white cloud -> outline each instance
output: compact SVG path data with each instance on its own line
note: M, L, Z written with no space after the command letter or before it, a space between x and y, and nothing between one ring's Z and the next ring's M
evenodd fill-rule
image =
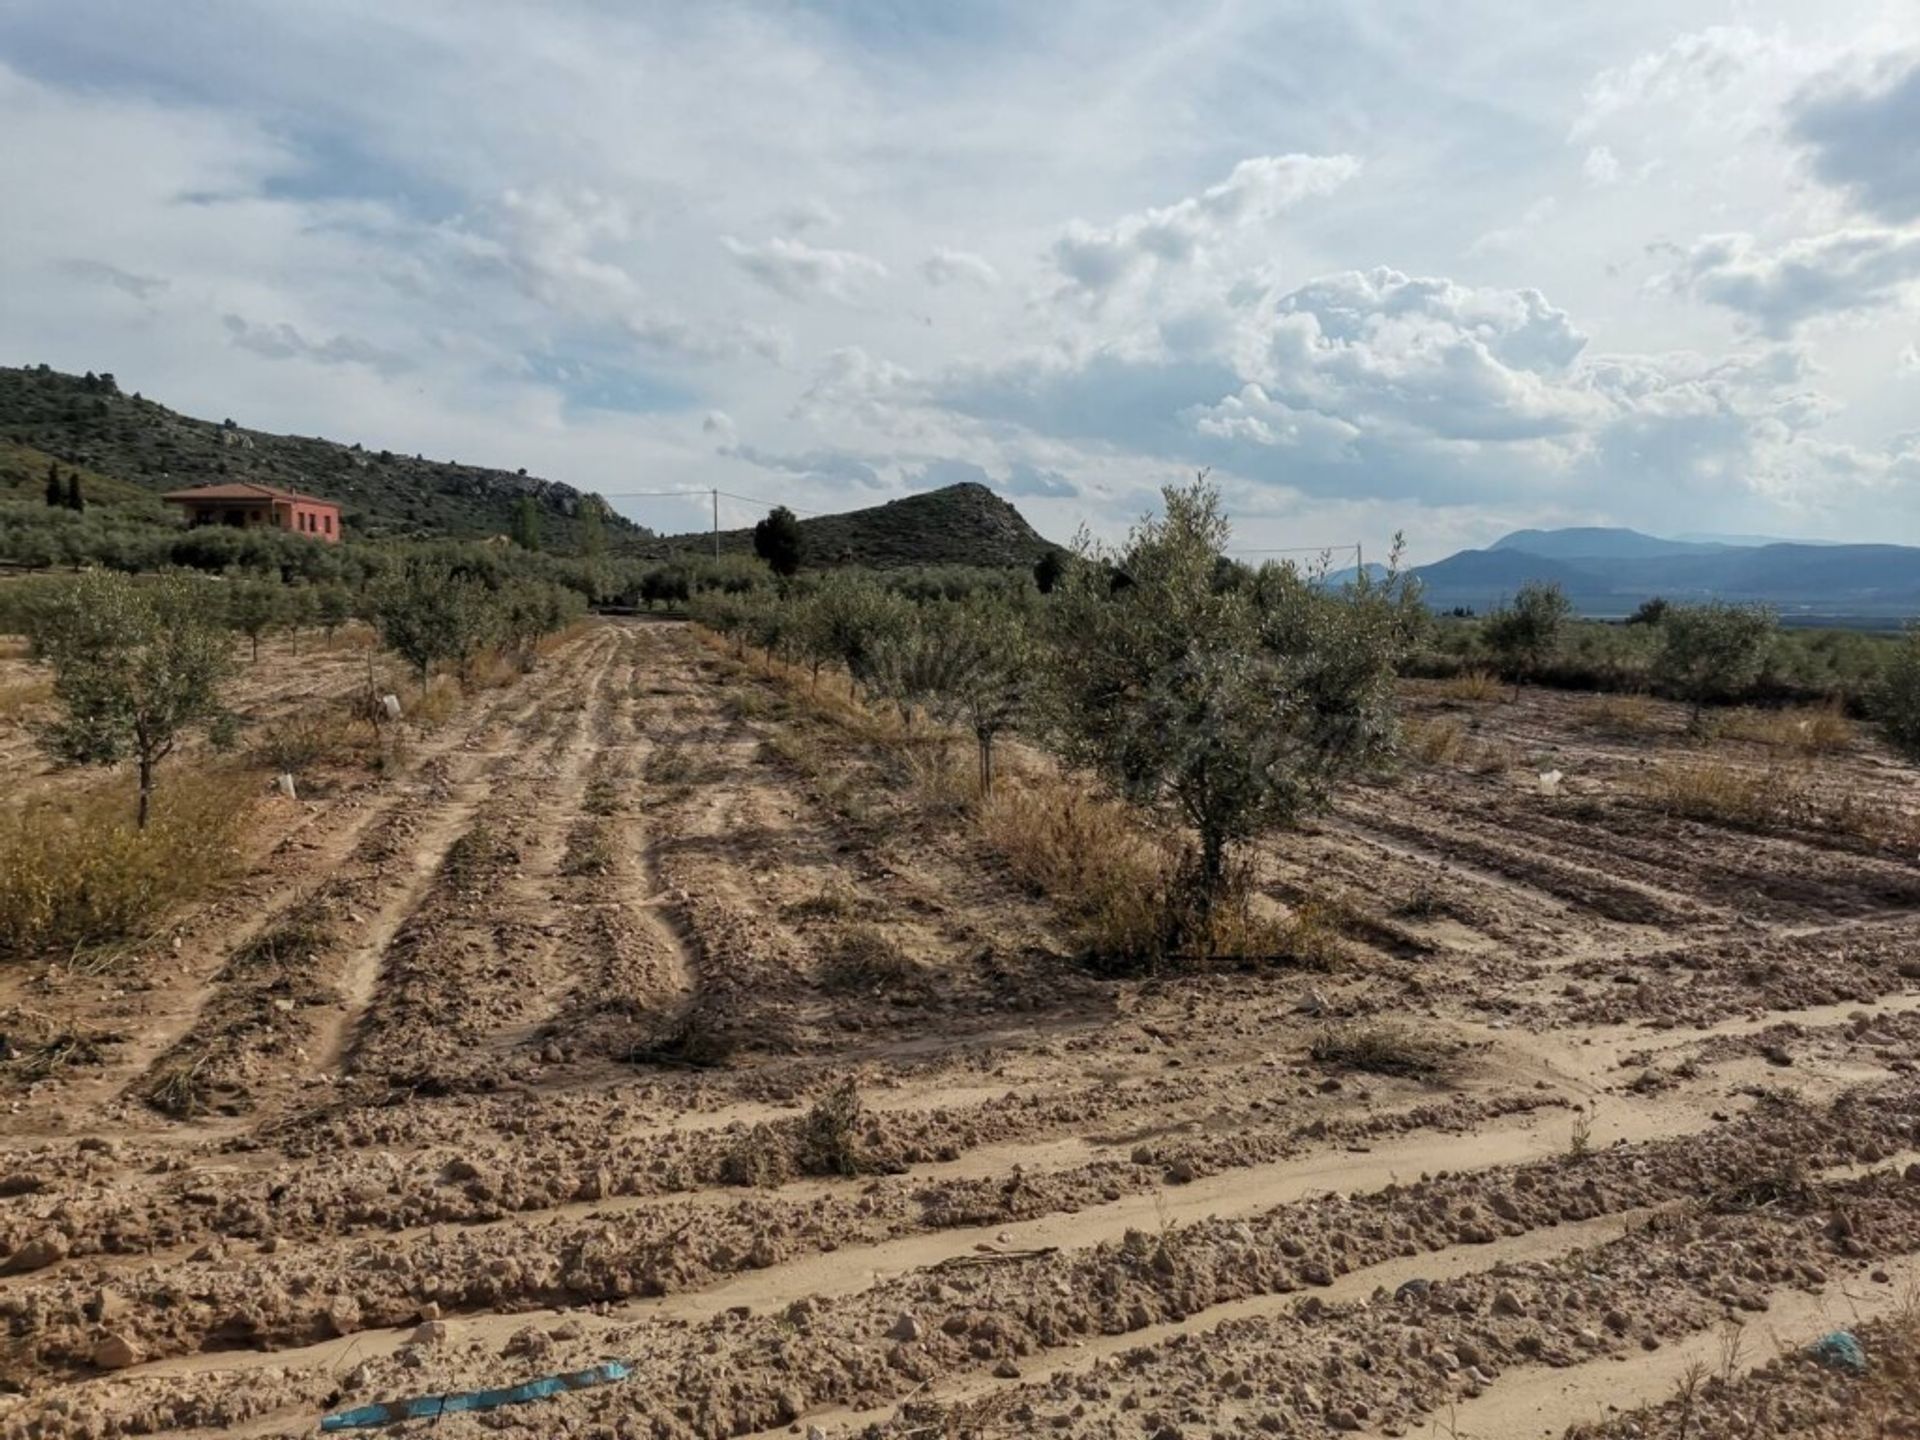
M991 288L999 283L999 273L992 264L978 254L944 248L938 248L920 264L920 271L925 280L936 287L959 283Z
M789 299L805 301L821 294L843 301L855 300L867 287L888 277L887 267L877 259L855 251L816 247L800 241L777 236L759 245L746 244L731 236L722 236L721 245L746 275Z
M1898 357L1898 369L1905 374L1920 374L1920 344L1910 344L1903 348Z
M1051 250L1054 263L1072 287L1094 296L1110 290L1135 273L1161 265L1182 266L1241 229L1256 229L1305 198L1329 194L1359 174L1360 162L1350 155L1292 155L1253 157L1237 164L1226 180L1173 204L1127 215L1108 226L1096 227L1077 220L1067 226Z
M1588 150L1583 165L1583 174L1588 183L1596 187L1605 187L1617 183L1621 175L1620 161L1608 145L1595 145Z
M1900 304L1920 278L1920 231L1850 229L1801 239L1768 249L1748 234L1708 236L1689 247L1663 283L1675 290L1733 310L1762 334L1782 339L1815 318L1852 315Z
M1589 82L1570 137L1580 141L1637 112L1657 107L1673 107L1724 128L1740 128L1757 122L1782 88L1815 63L1808 48L1783 31L1766 33L1746 25L1723 25L1683 34L1623 65L1602 70Z

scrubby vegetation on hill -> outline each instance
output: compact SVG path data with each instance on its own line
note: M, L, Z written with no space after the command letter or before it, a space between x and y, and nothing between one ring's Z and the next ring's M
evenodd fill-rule
M1054 547L1036 532L1013 505L984 486L969 481L860 509L799 521L806 566L822 568L851 565L882 569L927 566L1030 567ZM670 537L636 547L644 553L666 556L676 553L712 552L714 537L708 532ZM755 554L753 529L720 531L721 554Z
M341 503L346 531L357 538L486 537L510 532L516 505L526 496L538 507L547 543L564 550L577 545L583 493L567 485L514 471L428 459L317 438L276 434L182 415L142 396L124 393L112 375L69 375L43 367L0 369L0 437L31 471L39 456L118 482L96 491L100 499L131 499L201 484L247 481L314 493ZM609 517L607 525L614 536L639 537L646 532L624 519ZM17 499L12 461L8 461L0 495Z

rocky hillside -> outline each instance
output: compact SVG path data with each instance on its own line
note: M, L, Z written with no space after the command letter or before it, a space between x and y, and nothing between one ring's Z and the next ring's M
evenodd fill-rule
M230 419L215 422L184 416L138 394L125 394L111 375L76 376L38 367L0 369L0 438L18 453L40 455L156 493L201 484L243 480L305 491L341 502L347 533L358 538L433 536L477 537L506 533L519 498L530 494L541 508L543 541L557 549L571 548L582 493L567 485L514 471L432 460L318 438L274 434L245 427ZM646 537L644 529L616 516L607 523L609 541Z
M857 510L802 519L808 569L850 564L884 569L924 565L1028 566L1053 545L1037 533L1013 505L986 487L975 483L961 483ZM651 553L711 552L714 537L708 532L669 537L640 548ZM752 553L751 529L721 531L719 544L723 553Z

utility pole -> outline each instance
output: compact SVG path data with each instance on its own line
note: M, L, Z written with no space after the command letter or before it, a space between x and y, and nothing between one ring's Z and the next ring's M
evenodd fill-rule
M718 516L718 491L715 487L711 492L712 502L713 548L714 557L717 561L720 556L720 550Z

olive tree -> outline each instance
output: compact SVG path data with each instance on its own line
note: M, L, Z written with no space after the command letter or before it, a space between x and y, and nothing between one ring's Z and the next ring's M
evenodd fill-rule
M1886 739L1891 746L1911 759L1920 761L1920 621L1909 624L1888 663L1874 697L1874 713Z
M74 580L30 614L29 635L34 655L52 666L57 717L39 730L38 738L47 752L67 763L105 765L131 758L138 775L137 825L147 826L157 767L192 728L217 726L225 714L220 692L233 673L232 649L214 582L170 574L145 582L110 572L91 572Z
M475 655L496 636L498 615L491 593L482 581L454 573L447 564L416 556L381 582L373 593L371 617L385 645L413 665L424 689L435 663L451 660L465 680Z
M286 595L279 582L253 578L236 578L227 582L227 622L232 629L247 637L251 645L251 659L257 662L261 638L283 620L287 612Z
M1219 562L1231 533L1216 489L1202 476L1189 486L1165 489L1163 515L1142 520L1118 552L1078 539L1074 564L1044 610L1050 642L1044 664L1048 727L1064 758L1095 773L1129 799L1170 808L1198 837L1192 901L1203 925L1227 884L1229 847L1296 820L1326 799L1331 783L1382 756L1391 745L1391 678L1402 631L1383 600L1399 593L1399 582L1364 592L1334 592L1285 570L1258 577Z
M1571 603L1556 582L1531 581L1522 585L1512 600L1496 606L1485 619L1482 638L1514 680L1516 692L1521 681L1535 673L1556 648L1563 625L1571 612Z
M1736 694L1751 686L1764 669L1778 628L1774 612L1766 606L1709 602L1700 604L1669 606L1660 622L1660 642L1653 661L1653 676L1664 689L1690 704L1690 728L1698 729L1706 702Z

